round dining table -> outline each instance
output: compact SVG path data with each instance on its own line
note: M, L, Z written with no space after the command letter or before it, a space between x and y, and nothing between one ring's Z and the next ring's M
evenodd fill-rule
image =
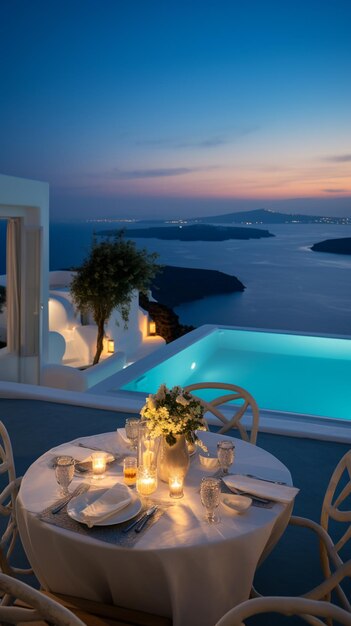
M293 499L287 503L275 502L271 508L252 506L243 514L238 514L222 502L218 509L220 520L217 524L209 524L206 520L200 498L200 479L215 472L204 468L196 452L192 457L184 488L184 498L177 500L169 498L168 485L160 481L157 490L149 499L158 502L163 512L159 519L146 525L142 532L136 534L133 529L126 533L133 541L130 546L120 542L121 532L116 534L116 541L104 541L104 535L97 536L84 525L84 534L48 521L40 514L56 503L59 497L53 464L54 455L83 450L77 442L114 452L129 454L124 439L116 432L82 438L48 451L31 465L23 477L16 504L19 532L28 559L42 587L50 592L70 595L160 615L172 618L174 626L213 626L221 616L238 603L248 599L257 565L279 540L289 520L293 506ZM235 457L231 472L261 476L292 485L290 471L273 455L259 447L235 438ZM118 481L123 482L123 462L113 464L98 485L107 489ZM200 436L211 453L215 454L217 442L228 437L209 432L201 432ZM90 477L77 472L71 486L72 491L80 482L94 482Z

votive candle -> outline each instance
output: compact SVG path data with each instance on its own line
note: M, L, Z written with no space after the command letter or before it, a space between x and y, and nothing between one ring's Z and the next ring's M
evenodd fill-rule
M139 494L143 496L148 496L155 492L157 488L157 472L155 466L148 467L142 466L138 466L137 475L136 488Z
M149 468L154 464L154 452L150 449L149 445L145 451L144 451L142 456L143 456L142 462L144 467ZM150 442L145 442L145 445L150 444Z
M95 452L91 454L92 460L92 468L94 477L103 478L104 474L106 470L106 466L107 456L105 452Z
M170 497L175 498L182 498L184 495L183 488L184 480L183 476L179 475L170 475L169 478L169 493Z

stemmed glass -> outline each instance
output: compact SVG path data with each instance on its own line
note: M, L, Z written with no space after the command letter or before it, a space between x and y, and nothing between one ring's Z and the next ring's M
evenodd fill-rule
M200 495L202 504L206 510L206 518L209 524L220 522L220 517L214 513L220 503L221 485L221 480L211 477L204 477L201 482L200 491Z
M125 429L128 440L129 438L131 449L136 450L137 448L138 440L138 436L140 421L140 419L134 418L127 418L125 424Z
M73 457L69 456L60 456L56 458L55 470L56 482L60 485L61 489L61 493L64 497L70 494L70 493L68 488L73 479L75 466L75 461Z
M234 443L228 440L224 440L217 443L217 454L219 463L222 471L222 475L227 475L230 467L234 461L234 452L235 448Z

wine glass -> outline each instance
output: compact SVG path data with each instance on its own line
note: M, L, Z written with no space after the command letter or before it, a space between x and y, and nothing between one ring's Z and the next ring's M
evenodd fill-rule
M131 449L136 450L137 449L138 437L140 421L140 419L136 418L127 418L125 424L125 429L128 440L129 438Z
M61 494L66 497L70 493L68 488L73 479L75 466L75 461L73 457L69 456L60 456L56 458L55 470L56 482L60 485L61 489Z
M232 464L234 460L234 452L235 448L234 443L228 440L224 440L217 443L217 453L218 459L223 475L228 474L229 469Z
M220 505L221 484L221 480L211 477L204 477L201 482L200 491L200 495L202 504L206 510L206 520L210 523L216 523L220 521L220 518L215 513L216 508Z

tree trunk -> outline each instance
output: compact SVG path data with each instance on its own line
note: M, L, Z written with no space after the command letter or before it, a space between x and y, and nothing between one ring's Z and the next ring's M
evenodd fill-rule
M96 352L96 353L94 357L93 364L94 365L98 363L102 352L103 350L103 341L105 333L104 330L104 326L105 320L103 319L99 321L97 325L98 329L97 335Z

